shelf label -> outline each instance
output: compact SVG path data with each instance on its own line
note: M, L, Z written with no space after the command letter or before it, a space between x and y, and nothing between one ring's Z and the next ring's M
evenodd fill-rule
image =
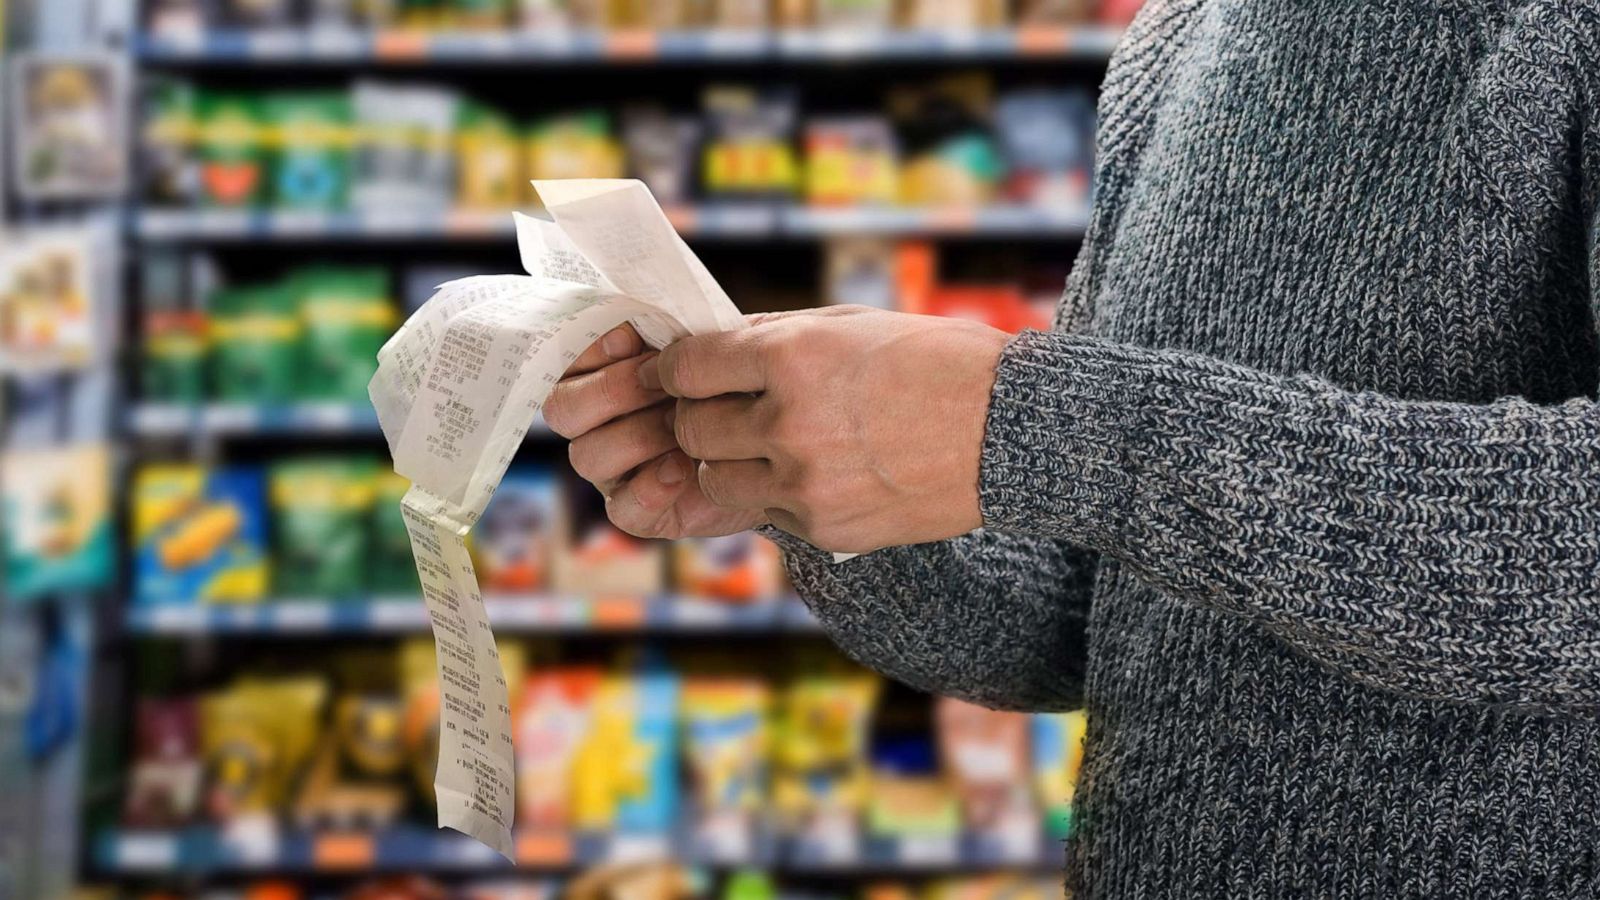
M959 857L956 837L949 835L916 835L901 838L897 850L898 862L910 866L947 865L956 861Z
M312 851L312 864L315 869L332 870L370 868L376 857L374 837L370 834L353 832L321 834L314 839Z
M574 856L571 837L565 833L533 831L516 834L516 861L522 865L554 867L568 865Z
M121 870L136 871L170 870L177 866L179 858L179 842L175 835L164 833L128 833L119 836L116 842L116 863Z

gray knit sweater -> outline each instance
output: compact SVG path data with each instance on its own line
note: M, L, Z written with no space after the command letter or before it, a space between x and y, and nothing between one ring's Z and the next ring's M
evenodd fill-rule
M1087 705L1091 722L1079 806L1081 829L1067 850L1069 887L1085 898L1220 897L1533 898L1600 897L1600 367L1596 323L1600 300L1600 3L1593 0L1153 0L1114 57L1103 95L1097 208L1053 332L1020 335L1003 354L993 395L979 487L986 529L946 542L878 551L838 565L797 539L783 539L793 580L832 636L853 657L910 685L1002 707L1038 710Z

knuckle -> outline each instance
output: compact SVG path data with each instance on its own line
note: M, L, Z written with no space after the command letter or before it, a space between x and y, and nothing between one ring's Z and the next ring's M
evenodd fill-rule
M563 438L570 438L574 436L570 431L568 403L567 399L570 389L559 383L552 391L543 405L541 412L546 425L554 432Z
M592 468L593 460L593 452L590 446L590 442L581 438L570 440L568 447L568 459L570 467L580 477L592 483L597 480Z
M618 367L612 366L600 371L595 388L600 407L608 413L613 414L621 410L627 400L626 386Z
M694 361L694 355L690 350L690 345L685 341L669 347L661 355L660 370L663 386L673 393L682 393L692 389L697 365Z
M699 484L701 492L707 501L714 506L723 507L728 505L729 499L726 480L722 475L720 467L712 465L701 465L699 473Z
M674 422L674 436L678 446L691 456L695 456L697 452L705 449L701 442L703 429L700 422L702 408L700 404L679 402Z

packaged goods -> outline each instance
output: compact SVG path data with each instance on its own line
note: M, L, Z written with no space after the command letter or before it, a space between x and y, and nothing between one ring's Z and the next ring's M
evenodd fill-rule
M887 29L894 25L895 3L891 0L811 0L811 23L820 28L843 30L880 30Z
M364 404L367 400L367 384L376 370L376 354L395 328L398 313L389 297L387 272L381 268L346 268L325 267L302 270L289 287L298 297L303 330L300 394L303 398Z
M262 599L267 587L265 489L260 473L246 469L209 469L187 465L161 465L143 468L134 479L131 518L135 599L140 603L248 602Z
M214 821L227 822L244 816L278 812L286 808L294 785L315 743L321 711L326 700L327 684L316 677L287 679L245 679L201 700L202 746L206 772L205 811Z
M280 462L272 465L270 491L273 527L273 588L276 593L287 598L349 599L364 592L369 554L369 523L372 513L377 464L369 459L314 458Z
M718 86L706 90L703 101L709 134L702 152L702 185L713 196L746 197L791 197L799 187L799 170L792 144L797 115L797 101L792 92L781 90L761 90L739 86Z
M763 681L750 677L704 676L686 679L680 700L685 754L700 832L712 831L737 838L750 834L756 814L765 807L769 796L770 690Z
M32 600L57 591L90 590L108 584L112 578L115 556L112 534L111 456L104 445L89 444L45 450L9 451L0 456L0 587L11 601Z
M257 206L265 200L267 149L262 139L263 131L258 103L252 95L202 91L197 101L199 115L198 152L203 199L210 205L224 207Z
M462 208L501 211L510 210L525 200L527 179L524 175L521 143L515 129L509 120L481 104L463 103L457 141L459 186L458 203Z
M889 94L889 107L901 138L905 161L901 168L901 201L911 205L978 206L992 201L1006 166L991 134L988 119L993 94L991 82L979 72L951 76L930 83L898 87Z
M700 124L692 118L671 115L653 107L636 107L625 111L623 119L623 135L631 174L644 182L662 206L687 203L691 199L695 169L695 153L700 134Z
M898 200L897 152L894 134L887 119L879 116L855 116L811 120L806 127L806 195L809 202L819 205L888 204Z
M301 322L294 293L281 285L259 285L224 289L214 292L210 301L210 350L213 395L219 400L257 404L287 403L295 399L299 381Z
M420 587L408 535L400 508L400 500L411 484L405 479L381 467L374 477L374 502L372 511L370 567L367 580L369 590L375 595L402 595L415 598Z
M141 698L135 707L134 724L134 752L122 822L132 828L175 828L187 823L198 811L202 773L201 763L199 712L195 703L188 699L168 700Z
M1060 207L1087 203L1094 138L1094 102L1081 90L1039 90L1015 91L1002 96L996 105L994 120L999 142L1009 166L1002 192L1009 201Z
M774 800L778 812L791 826L800 831L835 832L852 830L865 804L868 779L866 748L869 722L881 687L878 677L864 670L839 670L837 665L807 665L782 692L774 731L775 765Z
M453 163L455 156L453 140L459 100L453 92L441 88L397 86L365 81L356 83L351 100L361 137L355 153L352 203L358 209L390 214L397 210L444 210L453 203L456 190Z
M525 682L516 722L518 823L532 829L565 829L574 825L573 782L578 756L593 728L596 699L603 675L600 668L552 668L533 673Z
M404 711L401 698L396 694L371 691L352 691L341 694L333 704L332 728L325 731L305 777L295 807L295 821L303 828L374 829L388 826L396 820L404 807L406 793L400 776L407 760L402 727Z
M719 537L687 539L674 542L672 546L677 589L686 595L736 601L748 601L772 597L779 593L782 576L781 556L775 545L752 531Z
M898 289L896 279L896 244L889 239L868 237L847 237L830 240L824 247L824 302L830 305L858 305L886 309L897 309Z
M509 473L487 507L473 535L473 546L480 585L485 592L534 592L548 587L556 549L564 542L565 522L558 482L549 471L530 469Z
M1039 26L1056 26L1080 23L1092 19L1096 11L1096 0L1024 0L1018 5L1017 24L1022 27Z
M675 718L679 686L675 675L662 669L651 667L605 677L598 688L590 732L578 754L573 774L573 822L578 829L608 829L661 832L671 827L678 811Z
M352 113L348 96L342 92L268 93L262 104L262 119L274 138L272 200L278 208L310 210L337 210L347 206L351 177L350 144Z
M214 28L231 29L281 28L295 24L298 11L298 4L289 0L213 0L210 6Z
M200 164L194 150L198 128L196 91L188 82L170 78L150 78L144 88L145 127L141 144L141 166L143 195L154 205L188 205L199 199L201 185Z
M620 178L624 171L622 149L610 133L609 117L604 111L593 110L547 119L534 128L529 139L529 176L533 179Z
M152 253L142 264L141 273L144 308L142 358L139 375L141 394L147 401L198 404L205 396L205 362L207 350L207 320L204 314L186 306L183 299L186 295L183 260L175 254Z
M573 482L566 494L570 507L571 537L555 556L553 587L558 591L586 595L643 597L662 590L666 547L663 542L638 539L615 528L606 516L603 497L588 486Z
M1007 3L1003 0L910 0L905 11L903 26L914 29L951 30L971 30L995 28L1005 24L1007 16Z
M1046 816L1047 831L1053 838L1062 839L1071 833L1073 803L1078 775L1082 762L1087 721L1085 713L1080 710L1068 713L1039 714L1032 717L1032 753L1035 789Z
M969 828L982 831L1034 828L1035 819L1027 785L1029 770L1030 719L1022 714L987 709L950 698L937 699L935 713L942 764L957 792L964 821Z

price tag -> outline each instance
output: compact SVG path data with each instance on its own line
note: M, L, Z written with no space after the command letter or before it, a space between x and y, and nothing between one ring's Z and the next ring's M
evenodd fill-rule
M179 857L179 843L176 836L168 833L127 833L117 839L115 856L119 868L128 871L162 871L174 869L177 865Z
M345 870L361 868L370 868L375 858L375 843L371 834L353 833L322 834L313 841L313 868L325 870Z
M605 855L607 863L620 864L657 861L667 858L669 849L669 843L665 835L652 833L621 833L613 837Z
M552 867L568 865L572 860L573 856L572 842L569 835L557 832L524 832L516 835L516 858L520 865Z
M949 865L958 859L957 839L953 836L926 835L924 836L908 836L900 839L898 849L898 862L908 866L938 866Z

